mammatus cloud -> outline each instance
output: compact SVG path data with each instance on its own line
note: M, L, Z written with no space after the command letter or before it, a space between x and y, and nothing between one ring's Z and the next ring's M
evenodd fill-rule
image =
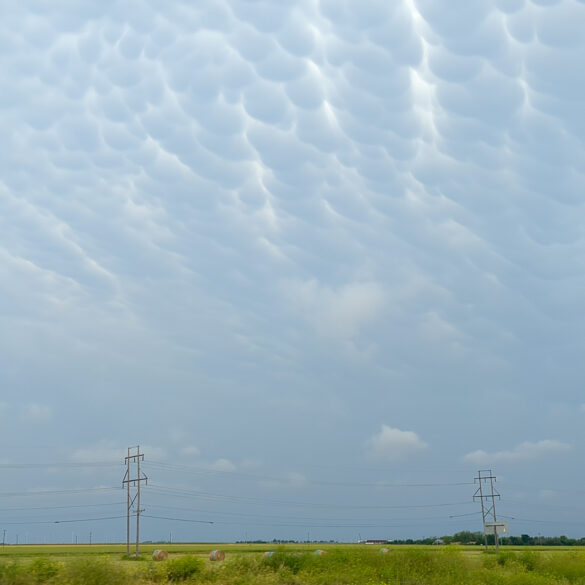
M544 440L536 442L524 442L518 445L511 450L489 453L482 450L471 452L464 456L464 460L470 463L482 465L486 464L506 462L512 462L532 460L551 454L567 452L572 448L572 446L557 440Z
M164 446L172 457L187 446L191 462L228 471L208 474L216 481L235 482L245 456L257 456L261 436L263 470L290 457L301 471L317 445L338 462L377 430L367 445L368 456L390 461L423 452L425 444L416 433L378 424L381 409L434 437L432 452L446 464L461 436L477 436L478 445L488 445L492 421L473 419L491 387L507 398L500 439L510 446L520 417L558 437L539 396L567 403L583 403L584 266L585 118L581 108L585 89L585 2L576 0L214 0L149 2L95 1L83 2L6 2L0 25L0 385L19 400L2 418L5 435L37 443L47 440L80 447L73 457L121 461L135 440ZM27 412L38 422L47 416L46 397L51 396L52 424L28 422L26 438L19 432L21 404L37 404ZM540 444L499 454L477 453L468 456L518 458L548 451ZM278 479L273 489L293 489L294 477L266 472ZM147 458L159 459L156 449L143 446Z
M404 431L397 428L393 428L386 425L382 425L381 431L370 438L367 444L367 454L372 459L395 461L416 453L421 451L427 448L427 444L413 431Z

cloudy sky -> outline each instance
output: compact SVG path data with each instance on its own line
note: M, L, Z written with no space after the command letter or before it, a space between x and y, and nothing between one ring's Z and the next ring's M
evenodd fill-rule
M358 0L30 1L0 0L0 332L1 514L8 541L124 538L123 459L129 446L141 445L149 485L143 489L145 539L331 538L335 539L419 537L482 529L478 502L473 500L477 470L492 469L501 498L498 507L513 533L585 535L584 489L585 219L585 0Z

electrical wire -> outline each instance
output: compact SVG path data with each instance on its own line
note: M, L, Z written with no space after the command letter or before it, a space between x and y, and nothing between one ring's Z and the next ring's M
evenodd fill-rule
M27 469L50 468L83 468L94 467L98 468L107 467L119 467L123 465L121 462L86 462L88 463L80 462L56 462L54 463L0 463L0 469Z
M66 490L54 490L34 491L12 492L0 492L0 497L19 497L23 496L30 497L34 497L44 495L62 495L66 494L68 495L93 492L108 491L121 491L123 487L102 487L98 488L90 488Z
M269 520L276 522L288 522L292 520L306 522L304 523L319 522L355 522L359 521L368 522L372 522L371 518L366 519L362 518L343 518L337 517L333 518L321 517L317 518L304 516L270 515L234 512L214 511L198 509L173 507L171 506L163 506L154 504L148 507L149 510L171 510L185 513L210 514L227 517L228 518L232 517ZM457 516L448 516L450 518Z
M106 503L84 504L77 505L59 506L52 506L30 507L22 507L4 508L0 508L0 512L5 512L27 510L45 510L68 509L78 508L95 507L104 507L108 506L121 505L125 504L125 502L114 502L110 503Z
M174 521L192 523L213 524L216 522L211 521L195 520L180 518L175 518L160 516L141 514L142 517L157 519L169 520Z
M394 505L363 505L337 504L268 499L264 498L255 498L213 493L196 490L190 490L179 488L173 488L156 484L150 484L145 488L162 494L188 498L195 497L215 501L230 501L235 503L242 502L259 505L276 505L280 506L284 505L302 507L307 507L328 508L337 509L341 508L366 509L378 510L383 509L393 509L399 507ZM449 506L472 504L472 502L464 502L433 504L426 504L407 506L414 508L442 507Z
M240 478L257 481L268 481L287 482L289 478L239 472L198 468L182 465L172 464L156 461L155 462L149 461L144 467L150 467L182 473L200 475L221 475ZM309 480L305 480L307 484L341 487L362 487L385 488L444 487L450 487L474 485L474 482L439 483L435 482L398 483L380 482L343 482L316 480Z
M36 520L28 521L24 521L12 522L10 521L1 523L4 525L32 525L55 524L74 523L85 522L89 522L109 520L117 519L126 518L126 515L122 515L120 516L98 517L78 519L53 520L41 521Z

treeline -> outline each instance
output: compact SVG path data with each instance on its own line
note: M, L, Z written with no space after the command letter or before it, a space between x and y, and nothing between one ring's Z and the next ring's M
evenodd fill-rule
M499 539L500 544L504 545L525 546L585 546L585 537L576 539L565 536L531 536L527 534L523 534L520 536L501 536ZM435 537L420 539L393 540L393 544L448 544L485 545L485 535L481 532L462 531L450 536ZM488 546L495 544L493 535L487 535Z

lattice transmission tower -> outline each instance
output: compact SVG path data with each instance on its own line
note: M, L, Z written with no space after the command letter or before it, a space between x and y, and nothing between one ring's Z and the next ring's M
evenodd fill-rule
M473 480L479 484L479 485L473 497L475 500L479 499L481 503L486 552L488 548L488 540L487 538L488 532L494 535L496 551L499 551L499 545L498 530L499 526L496 515L496 499L500 499L500 495L496 490L494 486L496 479L491 470L480 470L477 477ZM506 523L502 523L503 528Z
M126 486L127 492L127 518L126 541L126 552L129 557L130 553L131 524L130 519L133 512L136 514L136 541L135 556L139 557L140 529L140 515L143 510L141 508L141 482L147 482L148 478L141 470L140 462L144 461L144 454L140 452L140 446L129 447L125 458L126 470L123 481L123 486Z

